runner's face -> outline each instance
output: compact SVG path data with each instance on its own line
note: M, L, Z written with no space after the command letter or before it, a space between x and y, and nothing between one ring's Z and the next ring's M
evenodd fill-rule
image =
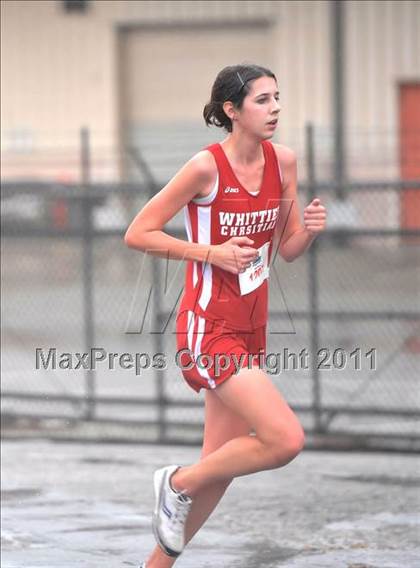
M269 124L272 120L277 120L280 111L278 87L274 78L270 77L261 77L249 83L250 91L244 100L242 108L237 114L237 119L236 124L241 128L249 131L263 139L271 138L276 130L277 124Z

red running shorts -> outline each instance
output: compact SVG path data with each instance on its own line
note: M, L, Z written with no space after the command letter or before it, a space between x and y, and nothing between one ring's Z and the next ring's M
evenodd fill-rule
M177 347L176 362L189 386L197 392L201 389L214 389L242 368L250 368L257 365L261 368L266 349L266 325L258 328L251 332L239 331L226 326L223 320L212 321L208 320L189 310L185 310L177 314L176 327Z

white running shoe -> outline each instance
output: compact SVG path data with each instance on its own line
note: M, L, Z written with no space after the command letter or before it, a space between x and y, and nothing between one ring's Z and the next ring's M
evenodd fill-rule
M158 543L169 556L176 557L181 554L185 545L185 539L184 532L186 519L190 510L192 503L192 498L181 492L176 491L170 484L170 477L182 466L174 465L170 465L157 470L154 474L155 506L152 525L154 534Z

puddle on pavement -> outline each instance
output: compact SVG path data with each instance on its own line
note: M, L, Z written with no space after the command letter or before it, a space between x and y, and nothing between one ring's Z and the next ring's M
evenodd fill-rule
M43 492L40 488L22 488L18 489L1 490L1 501L4 502L17 501L41 496Z
M403 477L384 475L374 475L370 476L366 475L345 475L323 474L324 477L330 478L341 481L353 481L365 483L374 483L382 485L391 485L405 487L420 487L420 478L416 477Z

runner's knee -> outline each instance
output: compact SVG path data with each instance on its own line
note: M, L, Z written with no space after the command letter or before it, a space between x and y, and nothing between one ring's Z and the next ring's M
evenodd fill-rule
M293 428L289 428L286 430L283 428L275 430L269 436L264 443L268 449L270 456L270 462L273 468L284 465L294 459L303 449L305 442L305 437L304 430L298 422Z

